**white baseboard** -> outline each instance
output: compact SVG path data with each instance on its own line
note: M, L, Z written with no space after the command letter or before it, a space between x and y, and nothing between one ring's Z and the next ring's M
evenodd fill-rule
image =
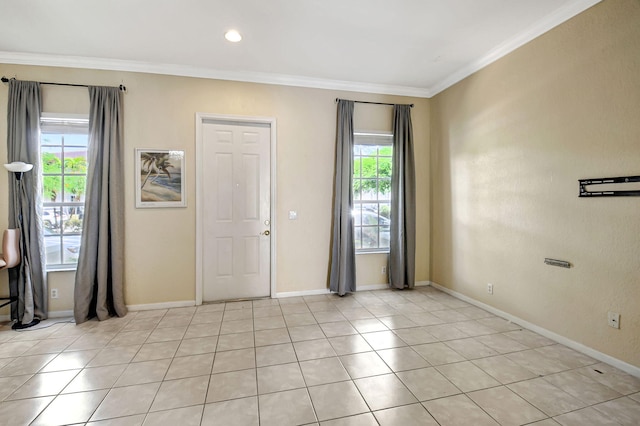
M375 290L388 289L390 288L389 284L374 284L372 285L364 285L358 286L357 291L366 291ZM415 287L427 286L430 285L430 281L416 281L415 283Z
M139 311L176 308L195 306L195 301L190 301L186 301L164 302L147 304L127 305L127 309L132 312ZM48 314L48 318L60 318L73 317L74 313L73 310L65 310L61 311L50 311ZM0 322L10 321L10 315L0 315Z
M388 289L390 285L386 284L373 284L369 285L362 285L358 286L357 285L356 292L361 291L370 291Z
M64 318L73 317L74 315L73 310L66 310L62 311L51 311L47 314L49 319ZM6 315L0 315L0 322L11 321L10 313Z
M48 318L63 318L74 317L74 311L72 310L66 310L62 311L50 311L48 315Z
M127 309L130 311L141 311L161 309L165 309L187 307L197 306L196 305L194 300L189 300L185 301L166 302L145 304L127 305Z
M282 292L276 293L275 298L282 298L293 297L308 296L317 295L330 294L330 289L319 289L317 290L296 291L288 292ZM389 288L389 284L371 284L369 285L361 285L357 286L356 292L361 291L367 291L387 289ZM426 286L430 285L430 281L416 281L415 286Z
M178 301L174 302L167 302L147 304L127 305L127 309L132 312L137 311L142 311L160 309L178 308L195 306L195 301ZM50 311L48 314L48 318L52 319L59 318L65 318L74 316L73 310L63 310L61 311ZM10 315L0 315L0 322L10 321Z
M640 367L630 364L563 336L493 307L433 282L429 282L431 286L461 300L476 306L519 325L525 328L595 359L610 365L636 377L640 378Z
M322 295L329 294L331 293L329 289L319 289L315 290L296 291L286 292L282 292L276 293L275 298L301 297L305 296ZM361 291L379 290L388 288L388 284L374 284L370 285L363 285L357 286L356 292Z
M330 293L329 289L319 289L315 290L296 291L286 292L280 292L276 293L274 298L280 298L299 297L303 296L322 295Z

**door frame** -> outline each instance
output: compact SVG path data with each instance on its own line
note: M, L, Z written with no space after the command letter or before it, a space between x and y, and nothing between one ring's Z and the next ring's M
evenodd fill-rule
M200 306L203 302L204 281L203 272L203 240L202 236L203 226L203 190L204 186L203 177L203 126L205 122L212 122L216 124L232 124L236 125L255 124L267 124L270 128L270 228L270 298L275 297L276 291L276 210L276 119L272 117L244 116L196 112L195 134L196 138L196 155L195 160L196 182L196 263L195 304Z

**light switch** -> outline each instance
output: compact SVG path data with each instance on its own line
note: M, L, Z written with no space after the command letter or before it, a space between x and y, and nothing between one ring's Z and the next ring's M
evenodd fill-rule
M292 220L296 220L297 218L297 211L295 211L291 210L293 211L289 211L289 219Z

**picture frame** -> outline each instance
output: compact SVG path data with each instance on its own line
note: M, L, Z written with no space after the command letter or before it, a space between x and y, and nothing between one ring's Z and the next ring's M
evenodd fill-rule
M157 149L135 148L135 204L136 208L181 208L187 206L186 197L186 180L185 176L186 164L184 150L169 150Z

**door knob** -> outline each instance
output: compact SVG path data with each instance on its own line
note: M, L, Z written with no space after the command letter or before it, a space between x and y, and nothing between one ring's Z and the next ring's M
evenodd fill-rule
M270 231L269 230L265 230L265 231L260 234L263 235L268 236L270 235Z

